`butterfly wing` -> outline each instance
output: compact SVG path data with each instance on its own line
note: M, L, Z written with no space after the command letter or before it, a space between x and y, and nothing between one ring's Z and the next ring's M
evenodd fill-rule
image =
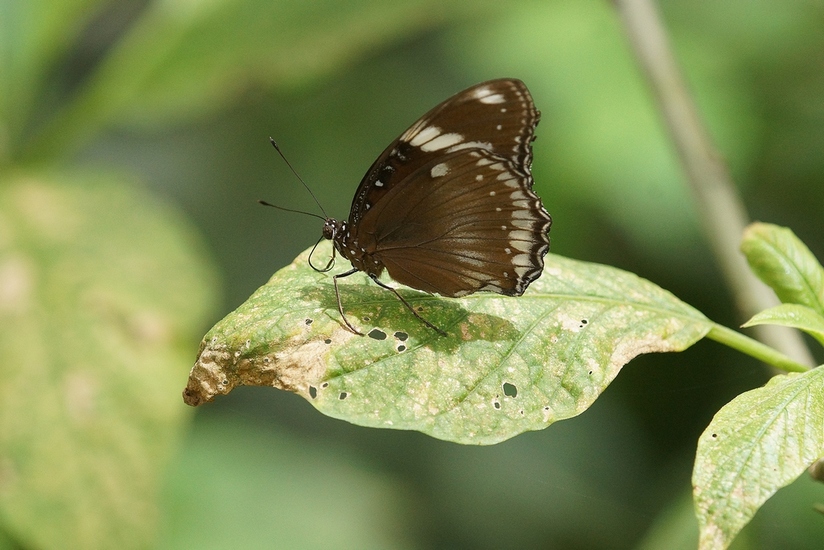
M453 297L462 296L478 291L490 291L508 295L521 295L529 284L539 276L543 268L543 258L549 249L548 233L552 220L532 188L532 178L509 161L484 149L462 149L436 159L409 176L408 182L394 187L370 212L367 221L375 241L374 258L386 267L391 277L402 284L428 292ZM420 188L425 183L425 193Z
M378 202L395 186L409 181L412 174L441 157L461 150L478 149L497 155L510 161L512 170L520 172L525 177L529 177L532 158L531 145L540 116L524 83L516 79L498 79L479 84L465 90L446 100L421 117L383 152L369 169L360 184L353 199L349 220L350 227L359 223Z

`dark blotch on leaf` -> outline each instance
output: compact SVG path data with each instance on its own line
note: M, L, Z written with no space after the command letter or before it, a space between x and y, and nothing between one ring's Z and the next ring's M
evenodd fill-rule
M517 396L517 387L511 383L505 382L503 385L503 391L506 396L513 398Z
M408 334L404 332L398 331L394 333L394 337L399 340L402 341L406 341L408 338Z
M317 396L317 388L316 388L313 386L309 386L309 394L312 399L315 399Z
M346 392L341 392L339 395L339 399L342 400L346 399L348 397L348 393Z
M386 333L376 328L374 329L368 333L368 336L374 339L379 340L385 340L387 336Z
M305 324L307 325L311 325L313 323L313 319L308 318L305 320Z

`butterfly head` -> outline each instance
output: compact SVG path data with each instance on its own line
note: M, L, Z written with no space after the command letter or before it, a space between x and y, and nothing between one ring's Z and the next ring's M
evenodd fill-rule
M345 222L338 221L332 218L327 218L325 221L322 232L323 232L323 238L328 240L332 240L334 241L336 237L341 231L345 229Z
M330 271L334 267L336 247L333 247L332 256L326 266L322 268L315 266L312 262L312 257L317 247L322 240L332 240L334 243L346 228L346 223L327 217L322 230L322 235L318 240L309 255L309 263L313 270L321 273Z

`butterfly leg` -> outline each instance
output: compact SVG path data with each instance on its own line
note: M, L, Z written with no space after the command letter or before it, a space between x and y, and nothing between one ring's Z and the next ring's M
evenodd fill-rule
M396 289L383 283L374 275L370 274L370 278L381 287L391 291L417 318L427 326L442 336L446 337L447 333L424 318L398 293Z
M355 267L347 272L332 276L337 302L339 312L344 322L349 329L357 335L364 336L364 334L355 328L349 321L344 313L342 306L338 285L338 279L354 274L358 271Z

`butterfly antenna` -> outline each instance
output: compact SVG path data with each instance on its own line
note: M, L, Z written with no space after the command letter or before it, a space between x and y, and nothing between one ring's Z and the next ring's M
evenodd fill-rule
M276 142L271 136L270 141L273 146L290 169L297 178L304 186L310 194L324 215L324 219L328 219L329 217L325 211L321 204L311 189L300 176L285 156Z
M262 205L272 207L283 211L308 215L325 221L327 219L322 216L312 213L299 210L291 209L275 205L270 203L263 200L258 200L258 203Z

